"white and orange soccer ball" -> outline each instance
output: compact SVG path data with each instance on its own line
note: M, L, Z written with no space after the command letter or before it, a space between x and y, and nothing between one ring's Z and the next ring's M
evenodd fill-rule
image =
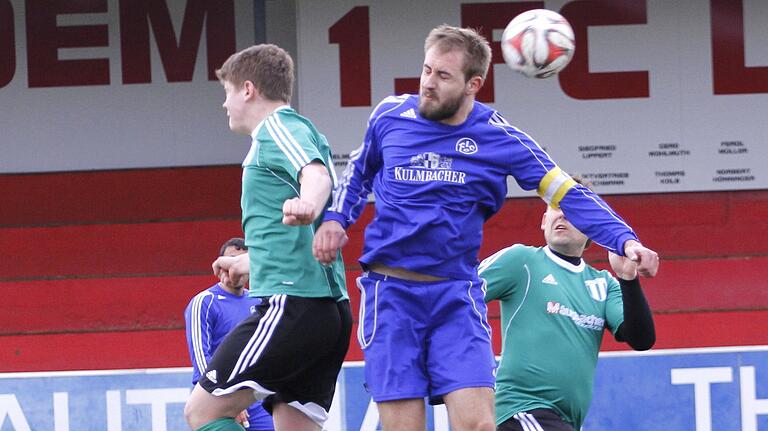
M521 13L511 20L504 31L501 43L502 51L505 62L512 69L528 77L545 78L552 76L560 72L572 59L575 48L574 34L572 28L565 18L556 12L543 9L535 9Z

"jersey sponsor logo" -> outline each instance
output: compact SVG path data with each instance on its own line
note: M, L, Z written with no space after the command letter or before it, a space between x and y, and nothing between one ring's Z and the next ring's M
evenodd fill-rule
M420 182L432 182L437 181L461 184L465 184L466 180L466 173L452 170L453 159L433 152L426 152L410 157L410 167L395 167L394 172L395 180L401 181Z
M205 374L207 379L211 381L212 383L216 384L217 382L217 373L215 369L209 371Z
M251 305L249 309L250 313L252 314L256 312L256 307L255 305Z
M470 138L465 137L458 140L456 144L456 151L464 154L469 155L477 153L479 148L476 142Z
M549 301L547 303L546 310L548 314L560 315L569 318L578 326L587 329L598 331L603 331L605 324L605 319L598 316L581 314L557 302Z
M588 290L591 297L597 301L602 302L606 301L607 295L607 280L603 277L590 280L585 280L585 286Z
M541 281L543 284L558 285L558 283L552 274L549 274Z
M217 299L224 300L222 299L226 299L226 296L222 295L218 294L220 295L217 295Z
M414 119L417 117L413 108L406 110L399 115L402 117Z

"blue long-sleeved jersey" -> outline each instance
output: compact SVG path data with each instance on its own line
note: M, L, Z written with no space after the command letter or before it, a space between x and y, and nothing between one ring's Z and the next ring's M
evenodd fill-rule
M192 385L196 384L207 366L216 349L227 334L243 320L249 316L261 300L257 298L250 298L247 293L239 297L226 291L218 283L194 296L184 311L187 343L193 367Z
M475 277L483 223L501 208L507 193L506 178L511 175L522 189L536 191L550 205L561 208L569 221L595 242L616 253L622 254L625 240L638 239L633 231L603 200L562 171L528 135L509 124L498 112L477 101L464 124L453 126L425 119L419 116L417 95L403 95L385 98L372 112L362 146L351 153L348 165L334 192L334 203L325 214L325 220L336 220L346 228L360 217L370 191L374 192L376 209L374 219L366 228L364 249L360 261L364 266L375 262L435 276L466 279Z
M261 302L259 298L249 297L247 292L240 297L226 291L218 283L194 296L187 306L184 313L187 343L193 367L192 384L195 385L205 371L209 362L215 351L229 332L250 315ZM252 404L248 409L249 423L248 431L254 431L273 430L272 418L264 409L261 401Z

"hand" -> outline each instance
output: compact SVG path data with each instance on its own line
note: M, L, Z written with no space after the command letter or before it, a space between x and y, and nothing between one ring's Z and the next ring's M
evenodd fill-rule
M336 221L331 220L323 223L316 232L313 243L313 255L322 265L329 265L336 259L338 252L348 241L348 237L343 227Z
M637 265L636 270L638 274L644 277L654 277L658 271L659 263L659 259L658 254L654 251L645 247L637 241L633 240L629 240L624 243L624 253L625 257L632 261Z
M239 286L245 284L249 275L249 263L248 254L246 253L236 256L220 256L212 264L213 273L218 277L223 284Z
M297 225L307 225L313 222L317 216L317 210L313 204L297 197L285 201L283 207L283 224L296 226Z
M637 276L637 263L624 256L620 256L611 252L608 252L609 262L616 276L624 280L634 280Z
M247 411L248 410L243 410L243 411L239 413L235 419L236 422L242 426L242 427L247 429L250 426L249 421L249 415Z

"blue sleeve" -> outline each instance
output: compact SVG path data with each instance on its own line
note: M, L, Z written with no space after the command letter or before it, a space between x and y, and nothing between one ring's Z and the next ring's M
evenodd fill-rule
M586 187L577 183L553 161L550 157L530 136L510 125L499 113L495 112L488 123L504 130L511 140L511 164L510 173L515 179L519 186L525 190L537 189L537 193L549 206L562 209L565 216L573 225L593 241L610 251L623 256L623 243L631 239L638 240L636 234L608 204Z
M575 183L558 203L566 218L579 230L597 244L616 254L624 256L624 249L623 244L628 240L640 240L631 228L607 203L585 186Z
M350 159L343 174L333 192L333 203L325 213L324 221L333 220L338 222L345 228L357 221L364 208L372 188L373 180L381 168L382 161L377 133L378 121L384 114L400 105L406 99L392 96L385 99L378 105L370 117L362 145L350 154Z
M210 292L204 291L194 297L185 310L185 320L187 344L193 368L193 375L192 384L195 385L205 371L213 353L211 347L212 328L215 322L211 321L215 316L215 313L210 313L214 295Z

